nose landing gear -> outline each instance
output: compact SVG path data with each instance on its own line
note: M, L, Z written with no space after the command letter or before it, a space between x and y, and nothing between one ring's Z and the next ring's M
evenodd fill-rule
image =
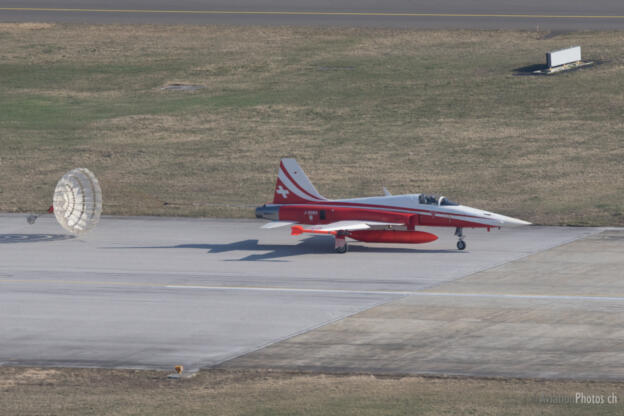
M457 249L459 250L463 250L466 248L466 244L464 241L463 227L456 227L455 234L459 239L457 243Z

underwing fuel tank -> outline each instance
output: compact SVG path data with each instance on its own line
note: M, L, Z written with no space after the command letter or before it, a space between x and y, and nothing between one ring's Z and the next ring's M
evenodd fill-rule
M390 243L406 243L411 244L428 243L437 240L437 236L430 233L419 231L405 231L383 230L366 230L362 231L350 231L347 236L358 241L367 242Z

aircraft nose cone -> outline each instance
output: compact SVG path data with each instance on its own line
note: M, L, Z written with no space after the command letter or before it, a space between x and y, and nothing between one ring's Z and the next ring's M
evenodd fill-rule
M531 225L531 223L526 221L511 217L504 216L500 216L500 220L502 224L502 226L511 227L515 227Z

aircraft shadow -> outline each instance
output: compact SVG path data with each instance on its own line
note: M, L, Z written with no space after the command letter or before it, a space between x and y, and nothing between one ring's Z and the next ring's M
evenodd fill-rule
M0 234L0 244L30 243L55 241L66 240L76 238L72 235L60 234Z
M165 248L198 249L208 250L208 253L212 254L239 251L251 251L256 252L261 251L266 253L256 253L245 256L239 259L229 259L224 261L288 261L284 258L304 255L317 254L325 255L330 254L334 255L333 240L320 236L314 236L301 241L297 244L261 244L258 239L251 239L225 244L184 244L172 246L146 247L133 247L136 248ZM429 250L395 247L373 246L360 245L357 243L349 242L349 252L366 253L410 253L414 254L419 253L462 253L457 250Z

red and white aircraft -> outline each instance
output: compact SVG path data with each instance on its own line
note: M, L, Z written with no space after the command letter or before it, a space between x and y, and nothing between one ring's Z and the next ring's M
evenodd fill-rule
M523 226L531 223L510 217L454 203L445 197L420 194L392 195L384 188L385 196L334 200L330 200L320 195L296 161L295 159L282 159L280 165L273 202L256 208L256 217L272 220L262 228L274 228L284 226L291 226L291 235L298 235L303 233L326 234L335 236L335 251L344 254L348 249L346 237L365 242L398 243L427 243L437 239L436 235L414 229L419 226L454 227L458 239L457 248L463 251L466 247L464 240L463 228L497 228L504 226Z

